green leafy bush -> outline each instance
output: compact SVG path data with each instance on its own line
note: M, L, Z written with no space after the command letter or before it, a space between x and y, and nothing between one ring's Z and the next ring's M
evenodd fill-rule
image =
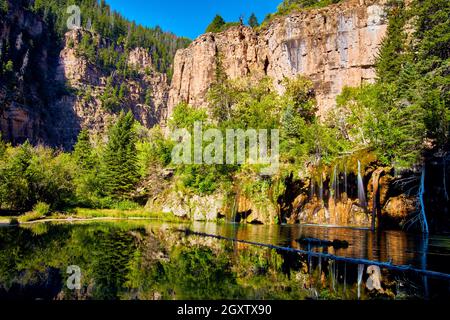
M50 207L51 206L46 203L42 202L39 202L34 206L32 211L20 217L19 220L20 223L35 221L43 218L49 214L50 212Z

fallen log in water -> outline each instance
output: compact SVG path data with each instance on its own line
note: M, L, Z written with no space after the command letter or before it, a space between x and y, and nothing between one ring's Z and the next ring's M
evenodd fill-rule
M177 230L186 234L187 236L192 235L213 238L220 240L224 240L261 247L277 250L292 252L298 253L298 254L321 258L361 265L374 266L378 266L381 268L385 268L389 270L405 272L412 272L420 275L432 277L450 281L450 274L414 268L412 265L406 266L394 265L390 262L382 262L364 259L359 259L336 256L331 254L309 251L288 247L284 247L260 243L244 240L240 240L221 236L198 232L195 232L189 229L181 230Z
M337 240L336 239L332 241L324 240L313 238L301 238L296 240L298 243L317 247L332 247L336 249L344 249L349 247L349 243L347 241Z

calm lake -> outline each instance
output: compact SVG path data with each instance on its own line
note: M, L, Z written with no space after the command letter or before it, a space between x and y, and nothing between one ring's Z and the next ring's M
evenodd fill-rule
M206 223L174 224L155 221L115 221L111 222L67 223L43 223L18 227L0 227L0 299L42 299L46 300L83 299L140 299L144 300L179 299L444 299L450 298L450 282L445 279L422 275L414 271L395 271L384 268L379 269L348 262L337 262L331 259L304 256L298 253L261 247L243 243L187 234L180 231L188 228L192 231L241 240L307 250L307 246L297 243L298 238L313 238L332 241L336 239L349 242L348 248L336 249L332 247L310 247L312 251L331 254L335 256L376 261L450 274L450 239L445 236L420 236L397 231L372 232L367 230L310 226L268 226Z

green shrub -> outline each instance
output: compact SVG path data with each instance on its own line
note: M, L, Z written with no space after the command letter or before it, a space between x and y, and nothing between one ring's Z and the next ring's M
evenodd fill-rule
M34 212L38 215L42 216L46 216L50 211L50 205L46 203L42 202L38 202L33 208L33 212Z
M123 211L132 210L138 210L142 208L140 205L134 202L128 200L124 200L124 201L117 202L113 205L112 209L114 209Z
M35 221L43 218L50 213L50 205L47 204L43 202L39 202L33 207L33 211L27 213L19 218L19 222L22 222L20 223Z
M14 65L12 61L10 60L9 60L4 67L4 71L5 73L9 73L13 72L14 68Z
M206 31L207 33L211 32L214 33L221 32L226 23L224 19L219 15L216 15L212 22L211 23L207 28Z
M53 209L62 209L71 205L74 199L75 189L73 178L76 172L74 164L69 154L61 153L42 146L33 148L28 142L17 148L8 147L4 156L0 161L0 203L2 203L3 209L25 211L31 210L38 202L43 202L51 204Z

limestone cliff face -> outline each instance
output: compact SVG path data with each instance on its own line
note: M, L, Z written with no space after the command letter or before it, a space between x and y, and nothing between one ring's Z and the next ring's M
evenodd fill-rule
M301 74L310 78L315 85L320 114L322 115L335 106L335 99L345 86L358 86L365 82L373 81L376 77L374 66L376 56L387 30L387 23L384 0L350 0L321 9L307 10L278 18L259 32L243 26L233 28L218 34L204 34L193 42L189 48L179 51L175 58L174 73L169 99L169 115L178 103L186 102L198 107L206 106L206 94L215 76L215 70L219 60L230 79L252 74L258 76L267 75L274 79L275 88L281 92L282 88L281 83L284 77L292 77Z
M83 35L89 31L79 29L67 33L61 48L50 43L45 23L36 15L19 6L13 7L5 21L0 21L0 59L13 62L13 70L8 74L0 72L0 126L3 138L15 144L20 144L27 140L34 144L41 143L66 149L72 148L81 129L88 128L92 134L103 133L117 116L120 110L131 111L142 125L149 128L166 121L167 113L167 103L169 88L167 76L155 71L148 50L141 48L134 49L128 55L128 65L135 71L130 75L120 75L114 72L111 74L78 53L78 49ZM111 78L115 89L123 85L126 90L116 110L108 110L102 101L107 85L107 78ZM108 45L108 41L92 33L100 48ZM123 52L123 48L117 47L116 50Z
M133 71L125 75L104 68L97 63L93 63L80 53L79 47L83 36L90 31L79 29L68 32L63 40L45 23L40 15L29 9L34 0L8 1L9 11L0 13L0 130L4 139L16 145L28 140L33 144L42 144L65 149L72 148L81 129L86 128L94 134L103 132L116 117L121 110L132 111L136 119L147 128L166 121L169 86L167 76L156 71L149 50L142 48L137 48L127 53L127 63ZM102 98L108 87L107 83L108 77L116 90L122 86L125 90L113 111L105 106ZM111 46L110 40L91 33L98 55L100 49ZM114 50L124 54L124 48L115 45Z
M75 143L76 135L69 136L73 132L78 133L77 128L88 128L93 134L105 132L106 127L117 117L119 110L108 110L102 101L107 85L108 77L116 88L124 86L126 92L121 100L119 109L126 111L130 110L142 125L149 128L165 121L167 113L166 109L169 87L166 75L155 71L148 50L141 48L137 48L131 51L128 56L128 65L135 71L133 75L127 76L106 72L77 53L77 48L83 36L87 31L79 29L66 33L66 44L60 55L56 80L65 83L76 90L75 94L65 95L55 102L54 108L61 110L66 110L68 114L73 114L74 116L60 121L60 131L69 131L65 139L69 145ZM104 39L97 39L100 48L106 44ZM115 48L120 51L124 49Z
M51 61L53 57L51 50L51 39L47 28L42 19L31 12L23 9L19 2L9 1L9 13L0 13L0 128L4 138L15 143L22 143L27 139L38 142L48 137L49 133L44 124L46 118L42 115L43 105L43 100L50 98L52 92L42 95L45 86L48 81L52 68ZM2 70L9 63L9 71Z

